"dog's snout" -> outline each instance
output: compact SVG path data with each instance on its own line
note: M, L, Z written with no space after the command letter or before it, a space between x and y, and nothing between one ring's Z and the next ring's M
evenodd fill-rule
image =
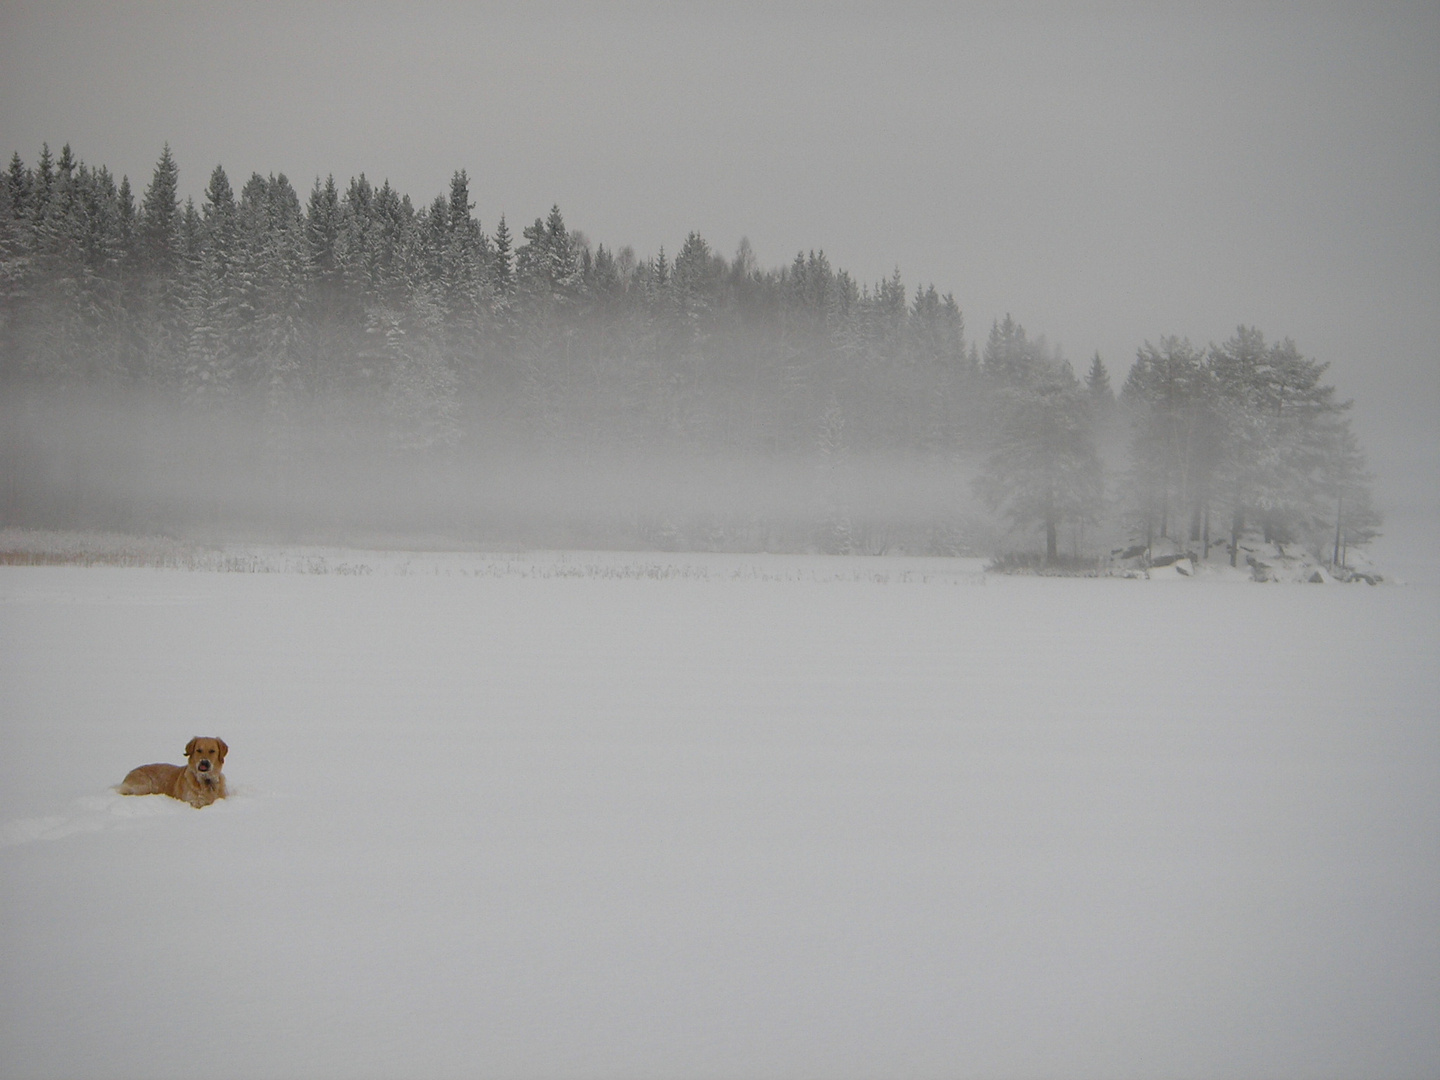
M197 766L197 771L208 771L210 767L210 761L201 759Z

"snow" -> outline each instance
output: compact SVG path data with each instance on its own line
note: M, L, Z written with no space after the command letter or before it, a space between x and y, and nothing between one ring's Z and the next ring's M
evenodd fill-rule
M1302 588L1203 576L1171 582L996 577L960 560L621 555L462 555L285 550L222 564L272 573L72 566L0 567L0 1074L16 1077L558 1077L1418 1076L1440 1074L1440 590L1430 586ZM193 734L225 737L232 798L205 809L110 790L133 765L170 760Z

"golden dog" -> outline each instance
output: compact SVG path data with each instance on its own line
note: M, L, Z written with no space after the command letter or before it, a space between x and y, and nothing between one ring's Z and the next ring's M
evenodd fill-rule
M163 763L144 765L131 770L116 790L123 795L163 794L189 803L192 807L201 808L227 796L226 782L221 770L228 748L222 739L196 736L185 747L187 764L183 766Z

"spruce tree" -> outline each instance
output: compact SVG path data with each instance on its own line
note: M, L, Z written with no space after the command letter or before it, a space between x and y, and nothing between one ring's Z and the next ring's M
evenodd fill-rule
M220 278L224 278L228 270L236 233L236 208L233 190L223 167L217 164L211 175L205 191L201 212L204 222L207 245L214 259L216 272Z
M496 227L493 246L492 274L497 292L504 296L511 292L513 281L513 241L503 213Z
M176 272L180 251L179 228L178 169L166 142L150 183L143 196L140 212L140 249L142 264L151 277L162 280L168 279Z
M8 216L17 220L25 217L29 208L33 183L33 172L25 166L18 151L14 151L9 166L4 176L4 182L7 199Z
M1002 511L1017 528L1039 527L1045 535L1045 561L1052 564L1058 557L1059 527L1068 523L1077 528L1096 519L1103 496L1103 472L1092 433L1090 412L1076 381L1057 366L1026 385L1006 389L1001 396L1003 418L975 486L992 508Z
M1086 389L1092 400L1100 409L1106 407L1115 400L1108 371L1098 351L1094 355L1085 380Z
M49 203L54 181L53 157L50 152L47 143L43 143L40 157L36 168L33 173L31 208L31 220L37 224Z
M1122 393L1134 414L1134 434L1131 445L1131 505L1144 527L1147 548L1158 538L1183 539L1183 519L1199 523L1205 516L1213 466L1209 449L1215 437L1209 379L1202 354L1186 340L1166 336L1157 347L1147 342L1139 349Z
M1025 385L1033 379L1044 358L1042 349L1028 339L1024 329L1008 312L1002 321L994 321L984 350L983 367L985 374L1001 387L1016 387Z

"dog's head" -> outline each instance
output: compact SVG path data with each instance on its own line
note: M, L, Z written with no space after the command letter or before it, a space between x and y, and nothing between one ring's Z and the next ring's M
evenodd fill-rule
M222 766L228 747L222 739L198 736L191 739L184 749L189 767L199 776L204 777L218 774Z

